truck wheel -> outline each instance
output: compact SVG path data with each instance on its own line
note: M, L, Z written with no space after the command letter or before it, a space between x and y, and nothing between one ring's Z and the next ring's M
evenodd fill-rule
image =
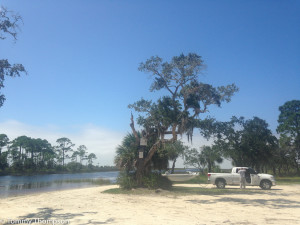
M272 183L268 180L263 180L262 182L261 180L260 186L262 189L267 190L271 189Z
M224 189L226 184L225 185L225 181L221 179L220 179L216 181L216 184L217 188L222 189Z

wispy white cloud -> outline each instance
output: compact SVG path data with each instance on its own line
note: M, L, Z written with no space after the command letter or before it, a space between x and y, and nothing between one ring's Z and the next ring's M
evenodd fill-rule
M72 129L67 130L64 128L54 125L35 126L27 124L14 120L9 120L0 123L0 132L5 134L12 140L19 136L25 135L29 137L47 139L52 145L56 145L56 141L58 138L65 137L69 138L75 145L75 149L80 145L84 145L88 148L88 152L92 152L96 154L97 158L96 163L99 163L101 165L113 165L113 160L115 153L115 149L121 142L125 134L118 132L99 127L92 124L89 124L72 127Z

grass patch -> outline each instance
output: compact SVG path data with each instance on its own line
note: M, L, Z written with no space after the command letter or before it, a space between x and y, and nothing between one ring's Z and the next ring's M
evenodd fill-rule
M154 195L152 194L167 196L165 195L171 196L196 195L214 195L235 194L262 194L266 192L264 190L242 189L222 189L212 188L190 187L181 187L177 186L167 190L160 190L158 191L141 188L129 190L125 190L120 188L114 188L103 191L103 193L112 194L117 194L138 195Z
M300 184L300 177L298 176L296 177L275 177L276 183L276 184L280 185L281 184Z
M89 183L95 185L108 185L113 183L110 180L106 179L95 179L87 178L85 179L73 179L61 180L57 180L53 182L56 183Z
M146 188L139 188L130 190L119 188L111 188L113 189L109 189L102 192L102 193L113 194L119 194L136 195L147 195L154 194L155 192L155 190L151 190Z
M192 187L185 187L175 186L177 187L172 187L172 189L170 191L171 193L183 195L215 195L234 194L251 194L264 193L264 191L263 190L243 189L237 189L239 188L231 189L225 189L212 188Z

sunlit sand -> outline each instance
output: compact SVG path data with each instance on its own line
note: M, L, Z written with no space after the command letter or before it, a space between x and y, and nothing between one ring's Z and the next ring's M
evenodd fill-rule
M118 186L105 186L71 190L58 191L6 198L0 200L0 208L1 206L0 219L3 223L1 224L23 220L23 224L27 221L36 219L60 222L66 221L70 224L148 224L186 224L184 225L196 224L297 224L300 220L300 185L279 185L268 191L261 190L257 187L249 187L249 189L258 189L255 192L246 194L234 193L219 195L184 195L169 193L156 193L144 195L110 194L101 193L105 190ZM211 185L184 185L183 186L213 188L215 187ZM237 189L237 187L227 187L233 189Z

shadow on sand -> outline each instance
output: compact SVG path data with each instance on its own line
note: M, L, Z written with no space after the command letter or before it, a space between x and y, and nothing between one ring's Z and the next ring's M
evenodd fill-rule
M71 224L71 222L68 223L69 220L74 219L79 216L83 216L86 214L96 214L99 212L93 212L73 213L58 213L63 209L43 208L38 208L39 211L35 213L30 213L19 218L15 220L18 221L18 224L27 224L29 223L25 221L31 221L31 224L37 223L40 224L44 222L39 222L39 220L42 221L46 222L47 220L54 221L65 221L64 225L65 224ZM108 224L114 221L115 220L114 218L110 218L105 221L89 220L85 222L81 222L80 218L78 224L82 225L93 224ZM3 225L6 225L11 224L11 222L8 222Z
M218 202L235 203L242 204L240 205L247 206L262 206L274 209L291 208L299 208L300 206L300 202L298 201L294 201L281 198L264 200L266 199L249 199L239 198L227 197L223 197L213 200L187 200L185 201L197 204L214 204Z

